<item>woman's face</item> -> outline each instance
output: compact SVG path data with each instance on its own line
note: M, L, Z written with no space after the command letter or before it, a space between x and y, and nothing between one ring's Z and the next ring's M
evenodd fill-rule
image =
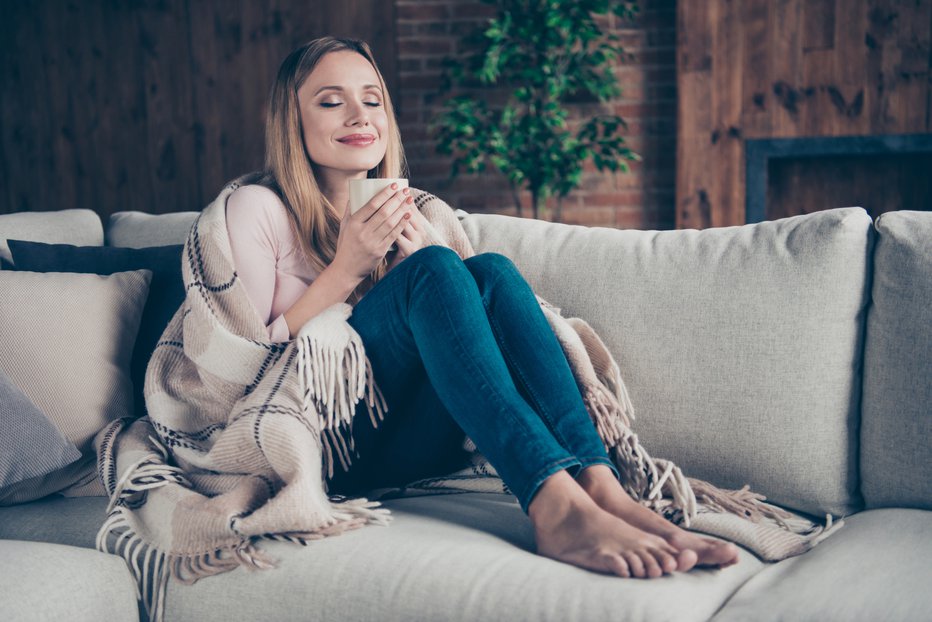
M362 177L381 162L386 152L388 136L388 121L378 75L372 65L360 54L350 51L339 51L325 55L298 90L305 147L310 158L324 177L327 184L338 182L341 178Z

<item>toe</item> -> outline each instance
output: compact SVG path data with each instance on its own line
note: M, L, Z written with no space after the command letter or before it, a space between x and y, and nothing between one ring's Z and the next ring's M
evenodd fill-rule
M731 566L739 562L739 550L733 543L728 543L723 546L724 550L722 554L724 560L721 567Z
M703 539L704 547L699 551L699 564L707 566L711 566L726 567L737 563L739 555L737 547L734 544L710 539Z
M655 556L664 574L669 574L677 570L679 565L675 556L675 553L672 554L664 550L655 552Z
M682 572L688 571L695 567L698 561L698 557L695 551L690 549L686 549L679 552L677 556L677 562L678 564L677 569Z
M625 559L619 555L610 555L606 557L606 565L608 570L620 577L629 578L631 575L629 567Z
M646 575L644 564L639 555L632 552L626 552L622 554L627 563L633 577L642 578Z
M657 578L663 575L663 571L655 555L659 555L659 552L649 550L641 553L641 558L645 568L645 573L648 578Z

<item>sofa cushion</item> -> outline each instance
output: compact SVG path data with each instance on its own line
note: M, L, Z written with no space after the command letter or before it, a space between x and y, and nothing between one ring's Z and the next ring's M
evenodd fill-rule
M12 506L0 507L0 539L47 542L87 548L96 548L96 535L106 517L109 498L102 496L67 498L60 496L50 496L37 500Z
M929 619L932 608L932 592L928 588L932 575L929 561L932 556L932 512L906 509L887 509L862 512L846 519L846 526L805 555L789 559L764 569L738 591L715 618L714 622L800 620L838 621L915 620Z
M82 456L77 449L11 380L6 373L0 370L0 464L0 491L8 485L44 475L74 462Z
M279 560L279 568L267 571L237 570L188 585L169 583L165 619L214 621L243 620L306 620L315 616L346 621L467 621L484 620L535 621L612 620L707 620L738 587L763 566L753 557L744 553L738 565L719 571L696 571L649 581L628 580L593 573L534 554L531 525L511 495L465 494L399 499L387 502L396 517L388 527L371 526L314 542L305 547L279 542L261 543L262 548Z
M83 474L94 480L92 438L109 420L132 415L132 397L129 376L129 363L151 274L147 271L122 272L107 276L76 274L1 271L0 277L0 350L0 368L88 459ZM78 482L70 469L67 483L56 477L5 494L0 503L22 502L55 492Z
M740 227L659 232L586 228L494 215L471 215L462 222L477 251L497 251L512 258L539 295L562 308L565 316L579 316L593 325L617 359L638 413L634 428L650 453L677 461L686 474L728 487L750 486L774 501L804 512L845 514L857 507L857 455L861 342L868 295L865 279L871 240L869 215L859 208L846 208Z
M11 256L6 241L10 239L17 239L56 243L66 243L89 246L101 246L104 241L102 224L98 215L89 209L70 209L50 212L24 212L8 214L0 214L0 259L10 262Z
M122 558L96 551L55 544L1 540L0 545L0 585L4 586L0 594L0 618L6 622L33 622L39 620L62 620L95 622L103 620L123 621L140 619L134 582Z
M189 231L199 213L194 211L163 214L152 214L136 211L115 212L110 217L106 232L106 241L109 246L139 248L145 247L183 244L186 240Z
M145 269L152 272L152 278L133 351L130 368L134 396L135 412L138 417L146 414L143 391L146 368L155 346L168 323L184 299L184 288L181 274L181 245L142 248L82 247L70 245L58 245L10 240L9 244L16 269L40 272L69 272L108 275L117 272Z
M898 211L883 214L876 222L877 244L875 251L872 306L868 315L867 334L864 364L864 396L861 453L862 488L867 507L898 506L932 509L932 344L932 212Z

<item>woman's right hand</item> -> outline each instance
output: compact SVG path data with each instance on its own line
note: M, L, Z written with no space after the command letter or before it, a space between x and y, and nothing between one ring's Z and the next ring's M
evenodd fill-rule
M411 214L413 207L413 199L408 188L398 189L394 183L382 190L354 214L350 214L350 207L347 202L338 238L336 253L332 263L348 276L361 282L374 270L400 235Z

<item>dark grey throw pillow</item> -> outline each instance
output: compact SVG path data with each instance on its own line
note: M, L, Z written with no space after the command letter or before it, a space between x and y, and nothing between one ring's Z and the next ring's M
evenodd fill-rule
M81 453L13 382L7 375L0 369L0 454L0 490L5 487L32 478L42 476L72 463L81 458Z
M8 240L15 270L38 272L63 272L108 275L118 272L146 269L152 271L152 278L131 360L130 375L132 381L136 416L145 416L143 390L146 367L156 345L168 323L185 298L181 270L182 245L139 248L128 248L66 245L14 240Z

